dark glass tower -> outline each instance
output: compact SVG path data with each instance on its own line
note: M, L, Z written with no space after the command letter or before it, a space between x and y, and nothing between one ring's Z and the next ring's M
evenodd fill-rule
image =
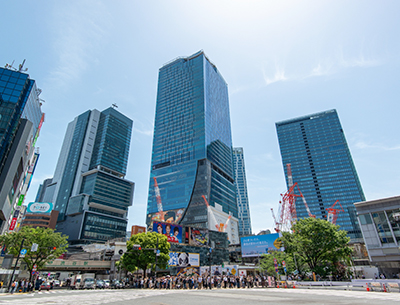
M238 212L235 193L232 153L232 147L228 92L227 85L214 64L213 65L202 51L185 58L179 58L165 65L160 69L159 74L152 157L147 213L147 222L148 226L153 220L160 220L155 191L154 176L159 186L164 216L164 220L173 222L207 228L209 224L206 206L202 196L206 197L210 205L221 207L223 212L238 217Z
M244 153L243 148L239 147L233 149L233 153L234 167L235 177L236 195L238 208L239 220L239 236L251 235L252 233L250 213L249 202L247 188L246 172L245 170Z
M0 234L6 230L11 229L12 215L18 214L24 200L39 155L34 153L37 138L44 119L44 115L41 110L41 102L39 98L41 90L37 88L35 80L31 79L28 74L21 72L22 64L19 70L15 70L11 66L5 65L10 68L0 68Z
M126 172L133 121L111 107L101 112L94 110L88 111L78 116L68 126L53 179L51 183L46 186L43 197L45 201L49 201L55 203L55 209L59 211L57 230L68 235L70 244L77 244L93 242L102 242L116 238L122 238L126 236L127 217L128 209L132 204L134 186L133 182L123 179Z
M291 163L293 182L297 183L307 202L312 214L319 218L326 219L328 213L325 209L332 206L338 199L345 212L339 213L336 224L340 225L341 229L346 230L352 241L357 241L362 238L354 206L355 202L365 201L364 195L336 110L331 110L276 123L276 127L287 184L288 180L286 164ZM296 200L297 218L308 218L307 210L301 200Z

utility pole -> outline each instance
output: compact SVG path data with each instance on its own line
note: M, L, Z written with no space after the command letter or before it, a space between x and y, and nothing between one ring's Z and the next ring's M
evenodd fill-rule
M11 277L8 287L8 291L9 291L12 284L12 283L16 269L20 256L21 251L22 251L25 238L23 238L21 242L20 248L18 254L16 262Z

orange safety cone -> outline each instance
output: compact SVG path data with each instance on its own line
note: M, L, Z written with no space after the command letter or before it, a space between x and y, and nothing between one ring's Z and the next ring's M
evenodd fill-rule
M285 281L285 288L287 288L287 283Z
M295 283L293 281L293 289L297 288L295 287Z
M279 288L279 283L277 283L277 288Z
M387 292L385 285L384 283L383 286L383 292Z
M370 290L368 283L366 283L366 291L369 292Z

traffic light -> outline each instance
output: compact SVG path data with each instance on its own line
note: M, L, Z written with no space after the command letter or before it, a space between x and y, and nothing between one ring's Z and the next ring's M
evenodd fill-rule
M141 246L142 245L135 244L134 246L133 244L133 249L134 251L138 251L142 249Z
M55 247L49 247L49 250L51 250L55 251L57 248L58 247L53 246Z

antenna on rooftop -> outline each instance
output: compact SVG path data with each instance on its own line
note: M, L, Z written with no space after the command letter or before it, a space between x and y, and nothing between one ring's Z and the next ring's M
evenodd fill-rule
M119 107L117 105L116 103L115 103L113 103L112 106L114 109Z
M22 63L22 64L19 65L18 73L19 72L24 72L28 70L28 68L23 69L23 67L25 63L26 59L24 59Z
M8 69L20 72L25 72L29 69L27 68L23 69L23 67L25 63L26 59L24 59L22 63L19 66L17 70L15 67L13 67L15 60L10 64L6 63L5 68Z

